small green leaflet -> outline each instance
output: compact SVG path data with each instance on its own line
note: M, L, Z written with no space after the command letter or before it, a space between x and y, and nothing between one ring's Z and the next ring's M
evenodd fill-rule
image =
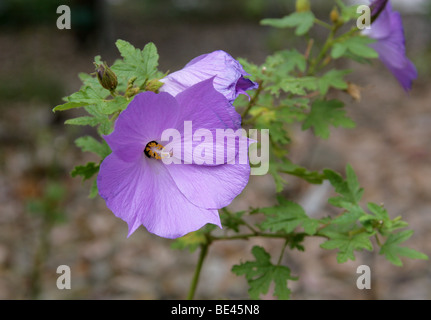
M284 159L279 165L279 166L278 170L281 172L296 176L303 179L308 182L312 184L321 184L325 179L325 175L320 173L316 171L310 171L305 168L293 163L288 159Z
M85 73L79 73L79 77L83 84L82 85L79 91L76 92L63 99L66 103L56 106L52 111L62 111L85 106L90 105L97 105L103 103L108 96L110 92L103 88L95 77Z
M291 272L289 268L285 266L273 265L270 260L270 255L265 250L265 249L259 246L254 246L252 249L252 253L255 258L255 261L248 261L232 267L232 272L238 275L245 275L245 276L250 287L248 291L251 298L256 300L260 298L260 294L267 294L272 281L275 285L274 290L274 296L276 296L280 299L289 299L291 292L287 285L288 280L297 280L297 278L291 276Z
M343 56L355 56L367 59L378 58L378 53L368 45L375 42L375 40L365 36L359 35L356 36L338 40L332 47L331 56L333 59L337 59Z
M295 49L290 50L283 50L276 52L272 55L268 56L264 64L266 69L266 73L272 73L275 77L279 76L281 78L287 74L291 73L296 67L299 71L303 72L305 71L307 62L303 54L302 54Z
M363 232L352 235L348 233L343 233L329 232L325 233L323 232L321 233L327 235L330 239L321 244L321 248L331 250L338 249L337 256L337 263L343 263L349 260L355 261L354 251L361 251L365 249L372 252L373 248L370 238L373 234L371 233Z
M357 177L355 172L349 163L346 167L346 180L344 180L342 176L333 170L327 169L323 171L325 176L330 182L333 187L334 187L336 192L341 195L341 199L351 203L356 204L361 200L363 193L363 188L361 188Z
M329 138L330 134L329 126L349 128L355 127L355 123L351 119L346 116L346 111L343 109L344 105L342 101L336 100L315 100L311 106L311 110L304 122L303 121L302 130L313 128L315 135L325 139Z
M379 253L382 255L385 255L386 259L392 263L397 266L403 266L400 256L403 256L411 259L415 259L428 260L428 257L424 254L413 249L399 246L399 244L404 242L412 236L414 232L413 230L407 230L396 233L390 234L386 240L387 241L383 244Z
M102 160L103 159L111 153L111 151L109 147L105 141L100 142L98 141L94 138L90 136L85 136L79 138L75 140L75 143L82 151L87 152L93 152L100 156Z
M82 176L83 180L87 180L94 176L94 175L98 173L99 169L99 165L93 162L89 162L85 165L76 166L72 171L71 173L71 177Z
M341 16L343 19L343 21L345 24L351 20L356 20L359 16L359 14L357 12L358 5L347 6L347 5L342 2L344 1L339 0L335 0L335 1L341 10Z
M245 224L244 219L243 221L242 216L247 212L245 211L241 211L233 213L229 212L226 208L224 208L220 210L222 211L220 215L221 222L224 228L227 228L232 230L238 233L240 230L239 231L240 226Z
M283 198L284 197L278 196L278 206L263 208L259 210L259 211L265 214L266 218L260 225L261 229L266 230L268 229L273 232L277 232L282 231L286 233L292 233L298 226L302 226L305 232L309 235L315 234L316 230L319 225L319 221L308 217L302 207L298 204Z
M322 95L326 95L330 87L335 87L333 88L344 90L342 89L347 89L348 85L346 81L344 80L344 76L350 73L352 71L350 70L338 70L332 69L326 73L320 78L318 80L318 84L319 90Z
M362 216L366 214L359 204L363 194L363 188L360 187L357 177L352 167L348 164L346 167L346 181L340 174L328 169L323 170L325 176L329 181L339 195L328 199L328 202L335 207L346 209L344 213L336 218L332 219L334 224L351 224L355 223Z
M315 16L311 11L306 11L304 12L295 12L289 15L279 19L275 18L264 19L259 22L263 25L270 26L278 28L290 28L295 27L295 35L300 36L306 34L310 30L314 24Z
M151 78L157 73L158 59L159 57L156 46L151 42L145 45L145 47L141 50L136 48L127 41L120 39L116 41L116 45L123 59L124 60L117 60L111 68L116 73L117 77L122 78L123 82L127 82L131 77L136 77L135 84L139 86L143 85L147 80Z
M208 234L216 228L216 226L212 224L208 224L203 227L197 231L191 232L181 237L176 239L171 245L171 249L177 249L182 250L187 249L191 252L193 252L202 245L208 242L206 234Z
M198 231L192 232L189 233L184 236L177 239L171 244L171 248L174 249L178 249L183 250L188 248L189 252L194 252L200 245L205 244L207 240L204 233L199 230Z

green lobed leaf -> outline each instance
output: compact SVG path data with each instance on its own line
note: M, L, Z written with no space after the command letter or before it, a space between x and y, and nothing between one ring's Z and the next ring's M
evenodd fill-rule
M353 232L347 233L325 232L325 229L321 233L329 237L330 238L320 245L321 248L331 250L338 249L337 256L337 263L343 263L349 260L355 261L355 251L361 251L365 249L369 251L373 251L373 247L370 238L375 233L362 232L352 235Z
M318 226L319 226L319 221L308 217L302 207L298 204L283 198L284 197L278 196L278 205L273 207L268 207L260 209L260 212L265 213L266 219L260 224L260 228L264 230L269 230L273 232L277 232L282 231L288 233L293 232L298 226L302 226L305 232L310 235L315 234Z
M89 194L89 196L87 197L91 198L95 198L98 194L97 179L94 179L94 180L91 186Z
M303 54L302 54L295 49L285 50L278 51L271 55L269 55L265 61L264 65L266 69L265 73L270 74L273 79L278 77L282 78L296 69L304 73L307 64L306 59Z
M324 169L323 172L325 176L329 181L334 188L337 193L341 195L340 199L346 202L354 204L358 204L362 197L363 193L363 188L361 188L355 172L350 164L346 164L346 180L338 173L332 170L328 169Z
M384 255L388 261L397 266L402 266L403 264L400 258L402 256L412 259L428 260L427 255L413 249L399 246L399 244L403 243L413 235L414 231L412 230L406 230L396 233L390 234L381 248L379 254Z
M333 59L337 59L343 56L355 56L367 59L378 58L378 53L368 45L375 42L375 40L365 36L359 35L353 37L343 38L337 41L333 46L331 52L331 56Z
M229 212L227 209L223 208L221 213L220 214L221 224L222 224L224 228L230 229L238 233L239 231L240 226L245 224L245 222L242 218L242 216L247 212L245 211L241 211L233 213Z
M310 76L297 77L285 76L279 82L269 86L266 88L273 94L278 94L278 91L281 90L286 93L289 93L302 96L307 94L307 92L316 90L318 87L318 79L314 77Z
M293 163L289 160L288 159L284 159L280 164L278 167L278 171L285 173L301 178L308 182L312 184L321 184L326 178L324 174L316 171L310 171L305 168Z
M118 60L112 65L111 69L116 73L117 77L122 78L126 83L130 78L136 77L135 84L141 86L148 80L157 74L158 59L159 57L156 46L151 42L146 44L144 48L141 50L135 47L127 41L120 39L116 41L116 45L123 59L124 60Z
M245 275L245 276L250 287L248 291L251 298L254 299L259 299L261 294L267 294L271 283L274 283L274 296L276 296L280 299L289 299L291 292L287 285L288 280L297 280L297 278L291 276L291 272L289 268L285 266L273 265L270 260L270 255L265 250L265 249L259 246L254 246L252 249L252 253L255 258L255 261L248 261L232 267L232 272L238 275Z
M359 16L358 12L357 14L357 9L358 5L353 5L347 6L349 5L344 4L342 0L335 0L335 1L340 9L342 18L344 23L346 23L350 21L351 20L356 20Z
M59 105L53 108L54 113L56 111L62 111L77 108L87 105L89 104L81 102L66 102L66 103Z
M261 25L271 26L277 28L290 28L295 27L295 35L300 36L306 34L310 30L314 24L315 16L311 11L306 11L304 12L295 12L289 15L282 18L274 18L264 19L260 21Z
M279 162L277 162L270 160L268 173L273 177L275 185L276 191L278 193L284 190L284 186L287 182L286 181L281 175L280 171L276 169L279 164Z
M352 224L366 214L359 204L363 194L363 188L361 188L356 175L350 164L346 165L346 180L338 173L328 169L323 170L324 175L335 189L335 191L340 195L328 199L328 202L334 206L345 209L344 213L333 220L333 224Z
M193 252L200 246L208 242L207 235L206 235L216 228L216 226L212 224L208 224L203 227L197 231L191 232L181 237L176 239L171 245L171 249L177 249L182 250L187 249L191 252Z
M330 132L329 126L337 127L352 128L356 125L355 124L352 119L351 119L346 116L346 111L343 109L344 103L338 100L315 100L311 106L311 110L304 122L303 121L302 130L313 128L315 135L325 139L329 138Z
M80 176L84 179L82 180L87 180L94 176L94 175L98 173L99 169L99 165L93 162L89 162L85 165L76 166L72 171L71 174L72 177Z
M96 139L90 136L85 136L79 138L75 140L75 143L82 151L87 152L91 152L95 153L101 157L101 159L103 159L111 153L111 150L107 143L106 143L104 139L102 142L97 141Z
M346 81L344 80L344 76L350 73L352 71L348 70L338 70L332 69L326 73L320 78L318 80L318 84L319 90L322 95L326 95L328 91L331 87L343 90L343 89L347 89L348 85Z

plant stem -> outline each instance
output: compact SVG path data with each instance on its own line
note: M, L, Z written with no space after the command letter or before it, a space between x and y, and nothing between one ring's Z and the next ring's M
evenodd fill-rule
M379 238L377 233L376 235L375 233L375 237L377 244L381 247L382 247L382 243L381 243Z
M198 261L193 278L191 284L187 298L187 300L193 300L198 282L203 263L204 260L207 254L209 245L211 243L207 242L201 245L201 249Z
M331 29L331 31L316 59L313 60L308 70L308 75L313 75L318 65L325 56L327 52L332 45L333 43L333 39L338 28L334 25Z
M259 86L256 91L254 95L249 102L249 103L246 108L241 115L241 118L244 119L248 114L248 113L253 106L254 106L257 101L257 99L260 93L263 89L262 85L262 81L260 80L256 82L258 82Z
M331 24L325 22L319 19L315 18L314 22L319 25L325 28L330 30L332 28Z
M289 241L287 238L284 243L283 247L278 260L277 265L281 265L280 264L284 255L285 250L287 245Z

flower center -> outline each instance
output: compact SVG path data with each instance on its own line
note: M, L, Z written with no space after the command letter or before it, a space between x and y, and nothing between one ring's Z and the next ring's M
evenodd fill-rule
M158 160L162 160L160 159L171 156L171 154L167 152L163 152L164 146L155 141L150 141L146 146L144 150L144 154L149 158L153 158Z

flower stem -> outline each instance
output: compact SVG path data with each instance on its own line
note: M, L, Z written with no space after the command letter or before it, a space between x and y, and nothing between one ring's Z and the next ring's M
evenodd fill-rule
M205 259L207 254L209 245L211 243L207 242L201 245L201 249L198 261L195 271L194 276L193 276L189 291L187 298L187 300L193 300L198 282L204 259Z
M332 27L331 24L325 22L319 19L315 18L314 22L319 25L327 29L331 30Z
M290 240L286 239L283 246L278 260L277 265L280 265L282 261L283 255L284 257L285 250L289 241Z
M249 103L246 108L241 115L241 118L244 119L248 114L248 113L253 106L254 106L257 101L258 97L262 90L263 89L261 80L258 81L259 86L255 92L254 96L253 96L249 102Z

